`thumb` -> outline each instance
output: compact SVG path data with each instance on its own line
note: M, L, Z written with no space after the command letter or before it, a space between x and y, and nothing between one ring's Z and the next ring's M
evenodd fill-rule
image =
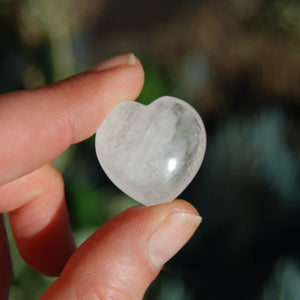
M193 207L188 202L177 200L170 203L150 207L140 206L129 209L112 219L102 227L83 244L72 256L61 275L44 294L40 299L110 299L127 300L142 299L147 288L157 275L164 263L170 259L189 239L201 222L201 218Z

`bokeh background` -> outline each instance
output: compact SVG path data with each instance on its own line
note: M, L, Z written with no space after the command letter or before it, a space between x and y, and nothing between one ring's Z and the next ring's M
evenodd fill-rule
M208 144L204 162L197 176L181 196L194 204L203 217L203 223L188 245L169 262L145 295L145 299L174 300L256 299L263 300L300 300L300 47L300 2L295 0L111 0L52 0L48 1L30 0L0 0L0 92L32 88L56 81L86 69L102 60L117 54L132 51L138 56L144 65L146 77L145 87L138 101L146 104L163 95L172 95L184 99L195 107L203 118L207 128ZM96 159L93 137L79 145L73 146L54 162L65 178L71 220L77 242L80 243L112 216L136 203L114 187L101 169ZM38 274L25 265L19 255L10 234L15 277L10 299L36 299L54 279Z

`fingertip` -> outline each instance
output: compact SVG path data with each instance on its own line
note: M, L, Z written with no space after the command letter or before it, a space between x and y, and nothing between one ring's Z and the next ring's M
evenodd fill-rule
M169 260L184 246L194 233L200 224L203 219L197 214L195 214L189 210L181 210L171 210L159 223L156 227L154 231L151 235L149 242L147 246L147 252L149 260L153 267L157 269L161 269L164 264Z
M122 54L108 59L103 61L89 69L91 71L100 72L98 71L103 71L117 67L122 65L125 66L134 66L137 62L137 60L134 54L132 53L125 53L127 54Z
M46 86L42 89L46 90L52 100L56 105L54 113L60 118L56 121L56 125L59 125L61 130L57 133L56 140L65 143L64 150L71 144L77 143L90 137L98 128L115 106L125 100L135 100L141 92L144 82L144 73L143 66L136 57L134 65L129 62L133 59L125 55L120 55L103 62L95 66L88 70L56 83ZM120 60L119 64L115 65L111 60ZM60 99L60 103L57 103L57 99ZM71 107L66 110L66 106Z
M29 173L52 161L72 144L77 143L92 136L106 117L117 104L124 100L135 100L141 91L144 83L144 74L142 65L138 59L132 62L132 57L127 55L127 62L101 71L86 71L63 80L38 89L14 92L0 96L0 118L4 126L0 131L0 143L7 146L1 150L0 163L2 170L2 177L0 173L0 184L4 184Z
M138 206L128 209L112 219L98 230L76 251L67 264L59 280L54 283L47 291L43 299L52 299L59 296L80 298L83 294L88 295L97 295L99 299L109 299L113 294L115 299L122 299L126 300L141 299L150 284L158 274L163 264L175 254L188 240L202 221L194 207L186 201L178 200L172 202L149 207L143 206ZM69 282L73 284L68 286Z
M199 213L195 207L189 202L185 200L181 199L175 199L173 201L156 205L152 206L152 213L158 216L160 216L159 219L163 218L171 212L185 213L201 217Z

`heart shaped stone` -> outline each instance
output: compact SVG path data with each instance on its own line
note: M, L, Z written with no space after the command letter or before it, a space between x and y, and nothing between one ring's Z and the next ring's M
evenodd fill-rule
M141 203L147 205L153 205L174 200L186 187L194 177L199 169L204 156L206 145L206 134L202 120L194 108L182 100L173 97L165 96L154 101L147 106L131 101L123 101L113 110L98 129L96 135L96 151L98 159L103 169L114 184L129 196Z

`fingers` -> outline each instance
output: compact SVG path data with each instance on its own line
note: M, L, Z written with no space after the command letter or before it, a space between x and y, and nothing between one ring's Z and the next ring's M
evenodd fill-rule
M71 145L87 138L94 133L110 111L122 100L134 100L140 92L143 84L144 76L141 64L132 54L126 54L107 61L84 73L79 74L55 84L34 90L14 92L0 96L0 118L1 122L0 131L0 162L1 169L0 178L0 185L30 172L51 161Z
M38 271L48 275L59 275L64 265L75 249L75 245L72 235L68 219L68 215L64 197L64 188L62 179L59 173L51 165L47 165L19 179L0 187L0 211L10 211L9 216L10 223L13 234L20 253L24 260L32 267Z
M8 298L10 287L12 280L12 269L10 256L9 251L9 247L8 243L4 224L2 215L0 215L0 299L8 299Z
M127 300L142 299L147 288L157 275L164 263L168 260L184 245L194 232L200 223L201 219L195 209L185 201L178 200L170 203L150 207L140 206L129 209L111 220L102 227L81 246L73 255L68 262L61 275L40 299L112 299Z

